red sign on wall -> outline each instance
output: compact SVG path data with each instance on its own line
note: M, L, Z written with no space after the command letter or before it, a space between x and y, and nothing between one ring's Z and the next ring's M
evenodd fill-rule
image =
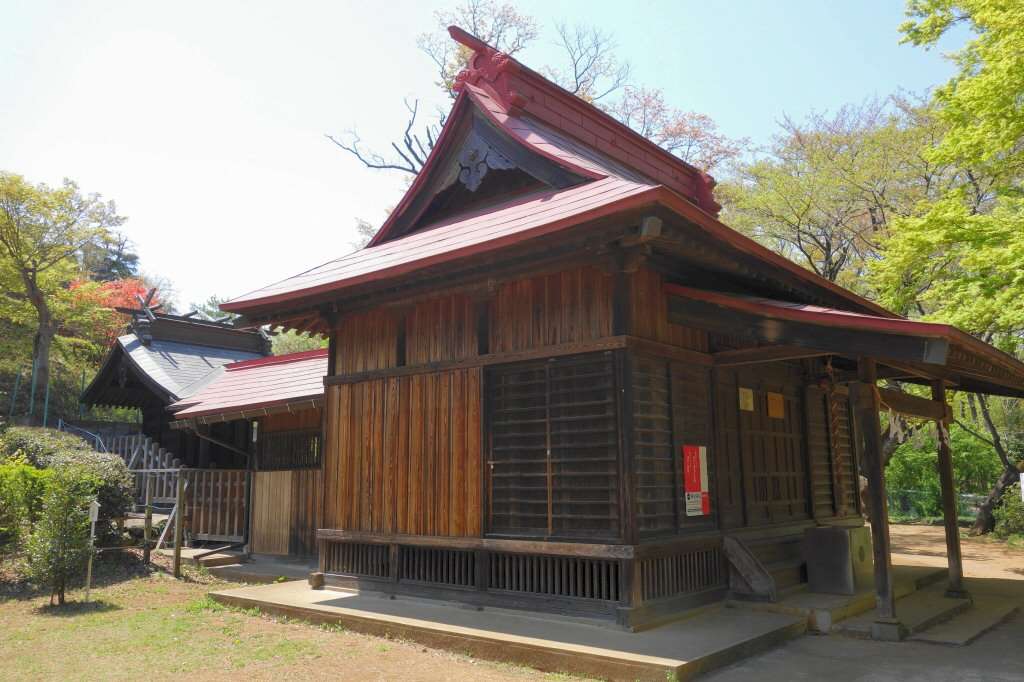
M685 445L682 448L682 462L685 506L686 516L702 516L710 513L710 500L708 480L707 455L707 450L705 446Z

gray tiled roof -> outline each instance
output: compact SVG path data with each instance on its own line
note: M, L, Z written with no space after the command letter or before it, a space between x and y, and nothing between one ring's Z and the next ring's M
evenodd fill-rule
M180 400L193 394L218 375L221 366L233 362L262 357L261 354L251 352L154 339L147 345L142 344L134 333L119 337L118 342L137 367L176 399Z

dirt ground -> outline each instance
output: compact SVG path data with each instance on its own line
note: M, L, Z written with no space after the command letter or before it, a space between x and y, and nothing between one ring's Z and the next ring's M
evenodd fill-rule
M970 537L961 532L961 548L965 575L981 578L1002 578L1024 580L1024 551L1007 547L1004 543L985 537ZM890 534L893 550L893 562L898 564L947 567L944 529L940 526L906 525L890 525Z
M98 584L87 605L82 590L68 592L69 605L62 609L49 608L47 597L17 589L0 590L0 680L113 680L136 679L167 680L400 680L434 682L456 679L501 682L513 680L569 680L567 676L541 673L528 668L482 661L454 653L427 648L411 642L367 636L337 627L325 627L223 607L206 596L209 591L229 587L203 572L187 570L185 581L175 581L166 571L145 571L140 562L127 568L121 565L98 566Z
M206 573L188 572L188 581L175 581L162 571L148 572L139 564L102 571L90 605L82 604L82 591L74 590L68 596L75 603L65 610L48 609L46 596L0 590L0 680L49 679L103 680L116 679L304 680L308 679L444 681L567 680L576 678L483 661L414 644L224 608L206 597L207 592L224 586ZM938 682L1024 679L1024 616L1019 614L964 649L917 643L883 643L836 636L807 636L700 678L712 682L763 680ZM984 539L962 539L968 590L996 595L1024 603L1024 552ZM940 526L893 526L894 563L945 566L944 534Z

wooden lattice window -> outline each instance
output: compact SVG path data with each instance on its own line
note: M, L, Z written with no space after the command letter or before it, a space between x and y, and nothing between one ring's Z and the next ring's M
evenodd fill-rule
M540 537L581 538L614 538L619 536L619 440L614 357L609 352L492 368L488 376L490 445L489 474L489 531L494 534Z
M305 468L316 468L320 466L321 454L320 431L316 430L301 430L264 433L260 435L259 456L257 460L257 469L261 471L300 469Z

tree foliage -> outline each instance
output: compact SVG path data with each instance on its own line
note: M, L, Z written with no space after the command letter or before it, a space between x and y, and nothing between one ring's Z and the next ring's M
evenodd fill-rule
M933 158L979 166L995 164L1017 176L1024 168L1024 43L1024 5L1018 0L907 0L907 20L900 28L906 42L930 49L956 24L965 24L971 29L973 37L950 57L958 67L958 73L948 82L937 89L934 96L949 132L931 153Z
M31 183L14 173L0 172L0 281L6 286L7 312L11 313L6 319L27 324L23 305L19 315L16 310L19 302L30 304L34 315L33 357L35 366L36 398L42 401L50 378L50 353L53 341L63 322L54 306L81 272L85 252L109 240L111 229L123 223L113 203L103 201L99 195L83 195L75 183L67 180L59 187Z

